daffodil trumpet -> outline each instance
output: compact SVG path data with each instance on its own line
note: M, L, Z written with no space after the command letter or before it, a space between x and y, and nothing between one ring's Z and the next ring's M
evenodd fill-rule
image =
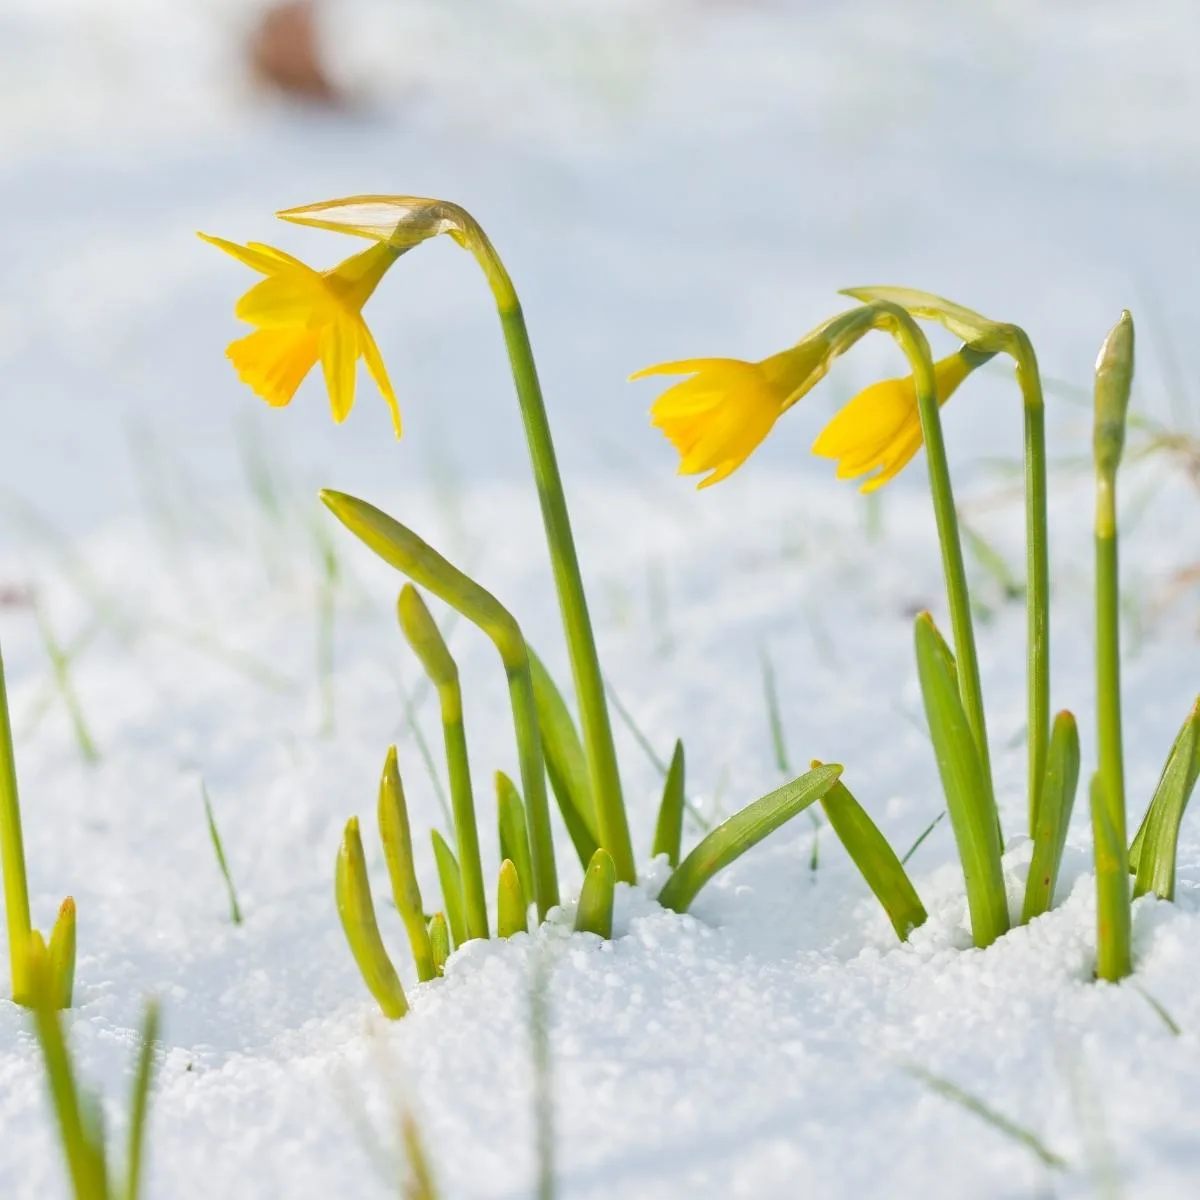
M277 214L284 220L371 239L395 256L430 238L445 233L473 255L484 272L496 302L521 411L546 534L580 712L583 740L602 844L613 857L618 880L633 883L637 876L600 666L564 492L532 350L520 302L508 271L478 222L462 207L442 200L403 196L359 196L286 210Z
M925 336L905 307L882 298L832 317L787 350L758 362L709 358L668 362L637 371L631 379L660 374L689 376L663 393L651 408L652 421L670 438L681 457L681 474L709 473L698 486L704 487L729 477L767 436L776 420L822 380L833 362L873 329L887 331L897 342L912 367L910 394L906 381L890 381L883 394L891 402L892 418L870 425L864 444L853 440L854 422L864 415L853 400L846 421L835 418L824 444L824 451L847 456L839 472L843 477L873 470L889 479L925 444L934 509L941 551L962 700L978 749L992 806L994 801L986 727L969 596L958 525L939 414L940 402L978 365L989 357L992 347L963 347L956 355L935 365ZM867 404L874 422L878 394ZM902 406L911 394L916 414Z
M1023 404L1027 580L1027 708L1028 712L1027 757L1027 802L1030 837L1037 837L1041 791L1046 777L1048 752L1051 736L1049 571L1047 496L1047 461L1043 391L1036 355L1026 332L1017 325L993 321L961 305L929 293L907 288L879 286L846 289L844 293L864 302L887 300L900 305L918 319L936 320L965 342L964 351L983 356L982 362L1000 352L1013 359Z

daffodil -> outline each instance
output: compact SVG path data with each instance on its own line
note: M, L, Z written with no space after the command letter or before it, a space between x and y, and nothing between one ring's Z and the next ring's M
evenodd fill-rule
M703 488L721 481L742 465L771 431L776 421L825 375L832 355L824 327L789 349L756 363L730 358L701 358L668 362L648 367L630 376L631 381L653 375L688 375L687 379L668 388L650 408L652 422L672 442L680 456L679 474L709 473L697 486Z
M813 454L838 461L837 478L846 480L871 474L860 489L864 492L874 491L894 478L915 456L923 442L914 378L910 375L879 382L865 389L846 404L822 431L813 446ZM936 391L939 406L944 404L975 367L982 356L966 347L934 364Z
M335 422L346 419L354 403L358 359L362 358L391 411L396 437L401 435L401 421L397 400L375 340L362 317L362 309L384 274L404 250L381 242L325 271L318 271L279 249L253 242L243 246L201 233L200 237L266 277L243 295L234 309L238 318L256 327L254 332L230 344L226 352L242 381L271 406L286 407L313 366L320 360Z

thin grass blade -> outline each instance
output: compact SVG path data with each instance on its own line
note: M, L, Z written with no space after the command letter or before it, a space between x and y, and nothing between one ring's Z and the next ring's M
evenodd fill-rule
M822 798L839 778L843 767L832 764L811 771L753 802L709 833L690 853L668 879L658 897L660 904L677 912L685 912L701 889L720 871L792 818Z
M335 890L338 911L346 938L364 981L386 1017L394 1020L402 1017L408 1012L408 1003L399 979L380 937L372 899L357 817L353 817L347 823L336 861Z
M126 1180L123 1195L125 1200L137 1200L140 1194L145 1130L149 1106L149 1097L153 1075L154 1055L160 1024L160 1008L155 1000L147 1004L142 1026L141 1045L130 1101L130 1122L126 1169Z
M894 850L867 813L840 780L835 781L820 801L831 826L872 892L881 903L900 941L906 941L911 931L926 922L927 912ZM823 764L814 760L812 767L817 768Z
M449 845L437 830L431 830L431 838L443 899L445 914L454 946L460 946L466 939L466 929L463 916L461 876L457 860Z
M953 657L927 612L916 618L915 635L917 662L926 715L963 871L975 946L984 948L1010 929L996 809L991 800L977 746L960 697Z
M531 853L524 805L515 785L507 775L498 771L495 776L501 856L513 863L526 905L535 902L534 882Z
M685 755L682 741L677 739L674 749L661 800L651 856L666 855L672 868L677 867L680 859L685 798Z
M209 795L205 783L201 779L201 790L208 830L219 869L225 882L230 909L230 917L233 925L241 925L243 918L235 887L223 847L223 843L216 823Z
M601 847L595 853L586 871L580 895L575 924L576 931L593 933L605 939L611 939L615 884L616 880L615 867L611 856Z
M1046 775L1041 791L1035 824L1033 853L1028 876L1021 923L1026 924L1051 908L1077 788L1080 768L1080 751L1077 727L1073 714L1064 710L1055 717L1048 751Z
M395 905L405 926L419 979L423 982L436 978L437 972L433 959L419 885L415 870L411 832L404 792L399 772L396 747L392 745L387 752L381 778L378 800L377 819Z

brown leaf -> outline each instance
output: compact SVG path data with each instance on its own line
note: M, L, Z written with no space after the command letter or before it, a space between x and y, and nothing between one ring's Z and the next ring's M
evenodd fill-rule
M339 90L329 78L322 63L314 0L283 0L267 10L251 36L248 49L253 71L259 80L284 94L324 105L339 105L342 98Z

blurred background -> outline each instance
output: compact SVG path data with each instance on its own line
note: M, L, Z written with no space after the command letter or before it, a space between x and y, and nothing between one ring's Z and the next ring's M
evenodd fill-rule
M476 214L504 255L524 301L568 478L655 479L673 488L674 455L645 421L654 388L624 381L645 363L699 353L765 357L838 307L837 287L894 282L933 290L1029 329L1048 378L1086 389L1098 342L1124 305L1139 317L1142 401L1176 426L1196 428L1200 358L1191 329L1200 264L1200 7L1191 0L1048 2L660 0L0 0L0 502L22 502L80 533L138 506L163 477L215 497L241 486L248 444L266 437L299 478L365 493L452 470L463 480L523 475L526 456L490 298L473 263L448 241L422 247L391 273L367 309L405 410L406 440L393 444L386 411L364 373L353 419L334 429L318 377L308 380L290 413L270 412L237 381L222 351L241 332L231 306L253 280L249 272L195 239L194 230L276 243L324 267L358 248L345 238L277 223L274 210L352 193L402 192L454 198ZM899 359L881 338L838 367L830 384L790 416L759 457L783 470L827 471L806 450L837 401ZM947 412L952 452L962 461L1019 455L1021 418L1012 387L999 372ZM1055 402L1051 433L1062 454L1087 452L1087 410Z

